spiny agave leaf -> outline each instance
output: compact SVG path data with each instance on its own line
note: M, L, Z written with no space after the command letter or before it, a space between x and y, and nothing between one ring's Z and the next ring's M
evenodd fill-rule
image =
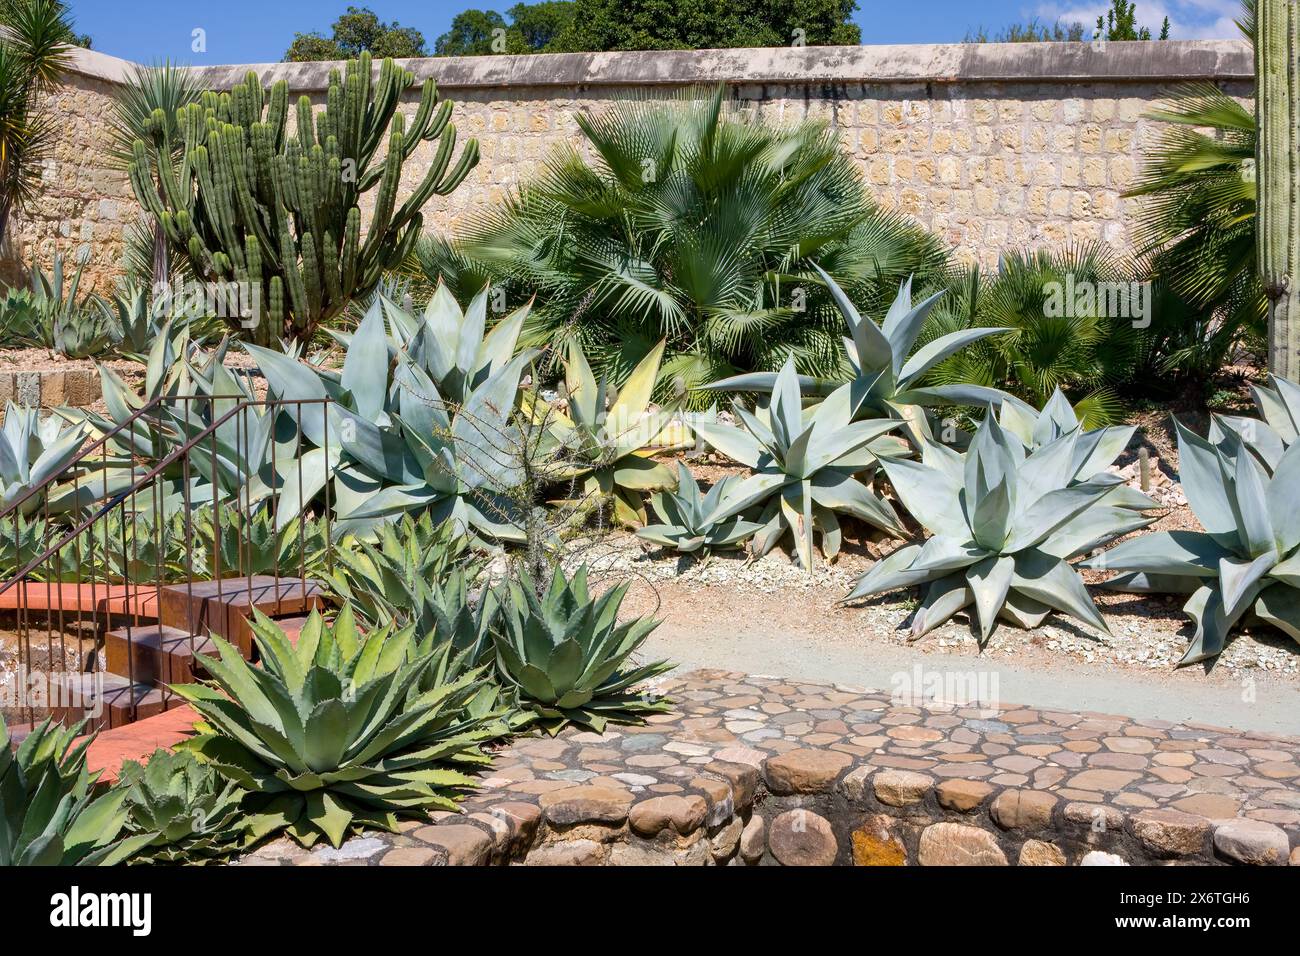
M374 422L384 410L388 379L389 349L384 323L381 305L377 300L367 312L350 341L345 357L340 381L344 388L352 393L357 413Z
M962 486L944 471L906 459L881 459L881 466L890 480L896 494L910 514L927 529L936 534L961 538L970 534L961 502Z
M1221 593L1216 586L1206 585L1194 592L1182 609L1193 618L1195 629L1190 645L1179 663L1180 667L1212 659L1222 652L1228 634L1235 620L1229 618L1225 611Z
M906 389L914 382L922 378L931 368L972 343L989 336L1008 331L1005 327L967 329L947 334L928 343L911 356L897 373L899 388ZM930 307L943 293L939 292L924 301L918 309L924 308L927 313ZM895 358L904 353L895 352Z
M850 327L856 353L855 357L860 368L874 373L892 367L893 356L889 341L882 330L875 323L861 317L848 297L834 280L815 263L811 266L821 277L837 307ZM909 279L907 304L910 308L910 283ZM904 289L900 288L899 298L904 295Z
M1189 504L1201 524L1216 541L1228 549L1239 546L1241 542L1235 517L1235 511L1226 486L1219 453L1216 448L1187 429L1175 418L1174 423L1178 439L1179 455L1179 466L1183 489Z
M726 425L716 422L705 422L701 421L694 424L696 434L723 454L741 464L751 468L758 468L764 451L763 446L747 431L739 427Z
M973 510L969 491L966 498L970 528L974 540L987 550L1000 552L1006 542L1014 505L1011 499L1010 480L1009 476L1004 480L999 481L981 495L975 496ZM975 477L978 482L984 473L977 472Z
M1255 614L1268 623L1278 628L1300 643L1300 592L1296 588L1279 584L1263 588L1259 594L1253 608Z
M1250 556L1275 555L1275 537L1266 502L1264 488L1265 479L1261 474L1261 466L1257 464L1255 458L1241 449L1236 456L1230 499L1236 510L1236 522L1240 538ZM1224 601L1231 607L1232 601Z
M610 407L609 417L612 421L631 423L643 417L648 409L667 341L661 339L638 363L624 383L617 398Z
M971 567L966 574L966 580L974 599L982 640L986 642L992 631L996 619L1005 601L1011 585L1016 563L1016 559L1009 555L987 557Z
M1064 561L1036 550L1017 553L1012 586L1027 597L1078 619L1109 635L1109 628L1088 593L1080 576Z
M1289 553L1300 544L1300 503L1295 499L1300 485L1300 443L1293 443L1280 460L1264 493L1267 515L1276 539L1276 545L1283 554Z
M1262 579L1277 562L1276 552L1266 552L1251 560L1229 557L1221 558L1219 566L1220 591L1224 612L1228 619L1235 620L1245 611L1260 590Z

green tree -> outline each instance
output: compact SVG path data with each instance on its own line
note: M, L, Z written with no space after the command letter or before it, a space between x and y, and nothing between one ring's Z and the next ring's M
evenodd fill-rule
M1084 40L1085 27L1081 22L1062 23L1058 20L1049 26L1034 18L1023 24L1015 23L991 36L982 26L974 31L968 32L963 41L968 43L1045 42L1076 42Z
M493 50L493 42L496 37L506 35L507 25L503 16L498 11L472 9L461 12L453 19L450 29L435 40L434 53L439 56L472 56L511 52L504 48Z
M350 6L333 24L331 37L327 38L318 32L298 33L283 58L289 62L353 59L365 50L376 57L406 58L427 56L427 49L423 35L416 29L402 26L395 21L391 23L382 23L374 12L364 7Z
M1152 40L1150 30L1145 27L1138 27L1136 19L1136 0L1129 2L1125 0L1112 0L1112 6L1104 16L1098 16L1094 38L1121 41ZM1159 39L1164 40L1169 39L1170 27L1169 18L1165 16Z
M857 6L857 0L574 0L573 21L550 45L554 50L579 51L772 47L795 45L855 45L861 42L860 29L850 19Z
M500 54L521 54L551 51L554 41L573 23L574 0L544 0L533 4L518 3L507 11L510 22L497 11L474 9L464 11L455 17L449 30L435 41L435 54L442 56L466 56Z

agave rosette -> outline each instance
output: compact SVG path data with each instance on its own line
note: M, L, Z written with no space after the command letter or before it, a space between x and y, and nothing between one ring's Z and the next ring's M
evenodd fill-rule
M905 533L893 508L855 475L873 472L879 455L906 453L908 445L888 433L900 423L892 419L853 420L855 410L854 385L846 382L813 408L806 409L792 360L787 362L775 381L769 405L750 413L738 401L732 405L740 427L699 420L692 425L697 434L722 453L755 472L742 480L710 516L715 520L726 519L761 505L753 547L758 554L768 553L788 532L794 535L794 555L803 568L811 568L816 531L822 531L822 552L830 559L838 554L842 537L837 513L848 514L900 538Z
M661 547L684 553L704 552L739 547L763 526L737 517L717 518L743 480L738 476L727 476L712 485L706 494L701 492L699 485L683 462L677 464L677 484L675 490L658 492L650 496L650 506L660 521L636 530L637 536Z
M1235 441L1240 440L1259 460L1271 474L1277 467L1286 451L1294 444L1300 431L1300 385L1273 374L1270 378L1272 388L1252 385L1252 394L1261 418L1216 415L1211 418L1210 441L1230 454L1234 453Z
M1300 486L1300 445L1292 444L1276 461L1272 474L1243 442L1226 433L1217 447L1176 422L1182 490L1204 531L1180 530L1156 532L1127 541L1089 560L1084 566L1100 570L1127 572L1103 585L1114 590L1189 594L1183 609L1194 621L1195 632L1180 665L1213 659L1223 650L1229 633L1239 621L1252 617L1273 625L1300 641L1300 509L1295 505Z
M24 516L38 512L61 513L89 503L82 491L91 487L90 479L84 480L88 468L80 464L74 472L68 469L80 454L88 431L82 424L65 427L57 417L51 415L42 422L37 408L15 406L12 402L6 402L4 422L0 429L0 513L16 505ZM62 480L44 493L24 499L34 488L62 475Z
M1024 628L1038 626L1053 610L1068 614L1108 634L1107 627L1070 560L1155 520L1106 502L1116 483L1100 475L1086 482L1074 482L1080 432L1077 428L1030 452L989 413L963 456L944 446L925 442L921 461L888 458L881 463L901 501L931 535L923 544L909 544L876 563L860 580L845 600L856 600L902 588L926 585L925 598L912 623L912 636L918 638L973 604L982 642L990 636L999 617Z

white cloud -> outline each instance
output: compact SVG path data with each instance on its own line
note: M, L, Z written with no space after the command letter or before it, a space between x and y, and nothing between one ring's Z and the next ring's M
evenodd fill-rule
M1158 35L1164 18L1168 15L1171 25L1171 36L1176 39L1234 39L1241 36L1233 20L1240 15L1240 4L1235 0L1137 0L1137 18L1139 25L1147 27L1153 35ZM1098 16L1105 16L1111 4L1102 2L1072 2L1043 2L1032 8L1031 15L1047 23L1058 21L1064 23L1081 22L1089 32L1093 29Z

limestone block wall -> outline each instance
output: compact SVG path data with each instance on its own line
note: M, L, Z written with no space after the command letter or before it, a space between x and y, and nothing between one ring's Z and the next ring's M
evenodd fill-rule
M565 141L583 147L574 117L579 110L598 110L621 98L666 96L689 85L724 83L736 106L774 123L819 117L834 126L876 198L942 236L962 259L992 266L1003 251L1096 240L1123 254L1132 250L1131 215L1138 200L1123 199L1160 124L1144 116L1181 81L1212 82L1248 103L1253 87L1251 54L1245 41L1169 41L1154 43L965 44L421 59L407 62L420 79L430 75L456 104L455 121L462 137L477 136L483 160L455 195L432 200L425 213L429 228L453 230L536 171L553 148ZM44 174L47 187L40 202L16 215L0 257L0 277L12 280L24 260L87 248L89 280L100 289L110 284L120 261L122 228L138 212L125 177L109 160L106 121L113 93L132 65L102 54L79 50L75 68L54 96L63 135ZM198 68L204 84L221 90L253 69L267 82L284 77L294 92L321 102L332 64L263 64ZM407 188L424 173L434 149L425 143L409 165ZM414 112L415 95L402 108Z

